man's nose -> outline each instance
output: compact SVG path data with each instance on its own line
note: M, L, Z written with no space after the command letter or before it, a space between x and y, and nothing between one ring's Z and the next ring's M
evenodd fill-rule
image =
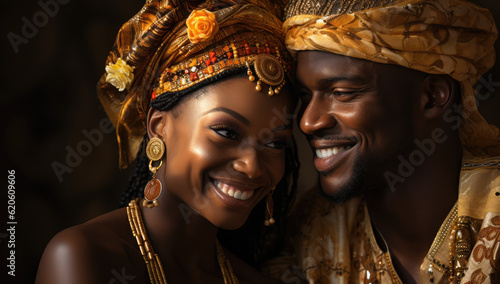
M316 133L321 130L332 128L337 124L336 118L331 114L330 109L330 105L319 98L315 96L312 97L302 115L300 122L300 127L303 132L308 135L312 135Z

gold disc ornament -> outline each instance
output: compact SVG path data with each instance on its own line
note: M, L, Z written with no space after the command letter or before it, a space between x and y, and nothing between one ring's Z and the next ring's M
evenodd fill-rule
M154 137L148 142L146 150L146 153L148 157L151 161L157 161L161 159L164 153L164 144L162 140L156 137Z
M277 86L283 83L284 77L284 70L282 66L278 60L274 57L270 55L266 54L260 54L255 58L254 65L255 71L260 80L270 86Z

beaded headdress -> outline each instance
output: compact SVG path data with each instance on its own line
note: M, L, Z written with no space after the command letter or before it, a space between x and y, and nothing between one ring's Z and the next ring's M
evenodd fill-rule
M291 0L284 12L287 19L284 24L287 47L292 54L302 50L319 50L380 63L397 65L431 74L447 74L460 83L462 95L462 120L459 126L459 132L464 150L464 158L500 155L500 133L497 127L488 124L478 112L475 99L476 92L473 86L484 73L492 67L495 61L495 50L493 45L498 34L493 17L489 11L467 1L461 0L337 0L329 1Z
M108 57L106 64L106 72L98 83L98 94L107 114L115 126L120 154L120 167L124 168L134 160L140 145L146 132L145 119L151 101L172 97L181 97L236 70L247 72L249 80L256 82L256 90L260 91L266 85L265 94L272 95L279 92L285 83L285 77L292 78L292 59L285 47L282 29L281 14L284 4L280 1L251 0L235 1L230 0L216 1L148 0L140 12L122 26L119 32L113 49Z
M261 82L269 85L268 95L273 95L279 92L285 83L285 73L291 73L291 57L286 57L288 59L283 61L281 53L288 56L288 52L281 47L283 45L275 40L271 35L251 33L244 33L231 36L221 42L223 43L218 45L187 60L165 69L161 74L158 84L154 89L152 96L153 99L160 95L168 95L168 94L181 91L196 85L203 81L230 69L243 67L247 69L247 73L251 82L256 80L251 67L252 65L257 77L256 90L261 92Z

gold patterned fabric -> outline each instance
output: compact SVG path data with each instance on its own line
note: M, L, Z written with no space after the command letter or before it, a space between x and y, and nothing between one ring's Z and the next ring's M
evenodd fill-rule
M124 168L134 160L146 130L145 125L146 114L154 91L159 89L159 80L162 73L170 67L187 65L194 58L199 59L205 70L208 64L216 69L223 65L219 61L216 67L211 65L216 62L204 63L208 59L212 59L209 51L217 52L218 48L225 48L221 43L236 38L245 40L244 36L251 38L259 36L273 41L262 41L263 48L267 42L273 49L270 53L276 54L277 47L283 56L287 56L282 29L281 12L285 4L283 1L249 0L196 1L168 0L148 0L140 12L122 26L116 39L114 46L107 59L106 73L101 77L97 87L98 96L107 114L115 126L120 156L120 167ZM205 78L204 73L198 73L195 80L190 69L186 68L187 73L169 81L179 85L186 80L186 88L192 86L191 81L201 82ZM189 30L186 21L191 12L199 10L202 18L192 19L188 22L197 30ZM234 53L230 56L224 52L224 62L226 68L228 60L233 61ZM209 25L214 19L217 24L216 28ZM213 33L204 39L205 33ZM174 88L177 91L184 88Z
M500 133L497 127L488 124L479 113L476 106L474 85L483 74L492 67L495 61L494 41L497 37L497 29L493 18L489 11L463 0L370 0L345 0L323 1L296 0L290 2L286 10L287 19L284 24L287 48L293 53L304 50L320 50L381 63L397 65L431 74L446 74L460 82L462 92L463 118L459 126L459 130L466 157L500 155Z
M337 283L342 284L375 283L402 283L394 269L390 252L384 247L380 247L375 238L366 204L362 198L356 198L340 206L334 205L318 195L317 188L305 194L295 207L291 223L296 225L290 230L289 241L291 245L282 257L274 259L266 264L264 271L276 278L284 281L302 278L302 283ZM458 283L467 284L471 283L488 284L500 283L500 159L488 159L480 161L467 161L462 164L459 191L459 199L444 221L420 267L421 283L450 283L450 276L457 274L457 262L464 266L459 277L452 279ZM451 269L450 259L454 265Z

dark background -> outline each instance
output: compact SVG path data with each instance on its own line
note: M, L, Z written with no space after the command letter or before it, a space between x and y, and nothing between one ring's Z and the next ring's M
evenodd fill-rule
M4 190L0 190L0 283L33 283L39 260L45 246L53 235L64 228L83 222L118 207L121 193L126 186L133 167L119 171L116 139L114 133L100 129L100 123L106 122L106 116L98 101L95 90L98 79L104 72L104 64L117 32L121 25L139 11L145 1L92 0L82 1L54 0L24 1L6 1L0 13L1 43L0 109L3 121L0 125L2 136L0 158L2 166ZM7 170L15 170L16 190L16 277L8 277L6 265L8 236L6 232L7 204ZM480 110L488 121L500 127L500 90L497 86L489 99L480 102ZM80 161L72 157L73 164L58 178L52 166L55 162L68 166L66 159L70 149L77 150L85 152ZM23 36L24 16L32 24L34 15L40 26L27 37ZM491 9L498 23L500 21L500 3L496 1L476 1ZM8 37L9 32L25 38L28 42L19 44L17 54ZM52 15L36 17L43 9L39 3L57 3L58 9L51 5ZM500 82L500 67L496 66L491 72L494 82ZM302 173L302 183L307 183L313 175L310 168ZM85 135L85 131L102 134L102 142L96 134L94 143Z

